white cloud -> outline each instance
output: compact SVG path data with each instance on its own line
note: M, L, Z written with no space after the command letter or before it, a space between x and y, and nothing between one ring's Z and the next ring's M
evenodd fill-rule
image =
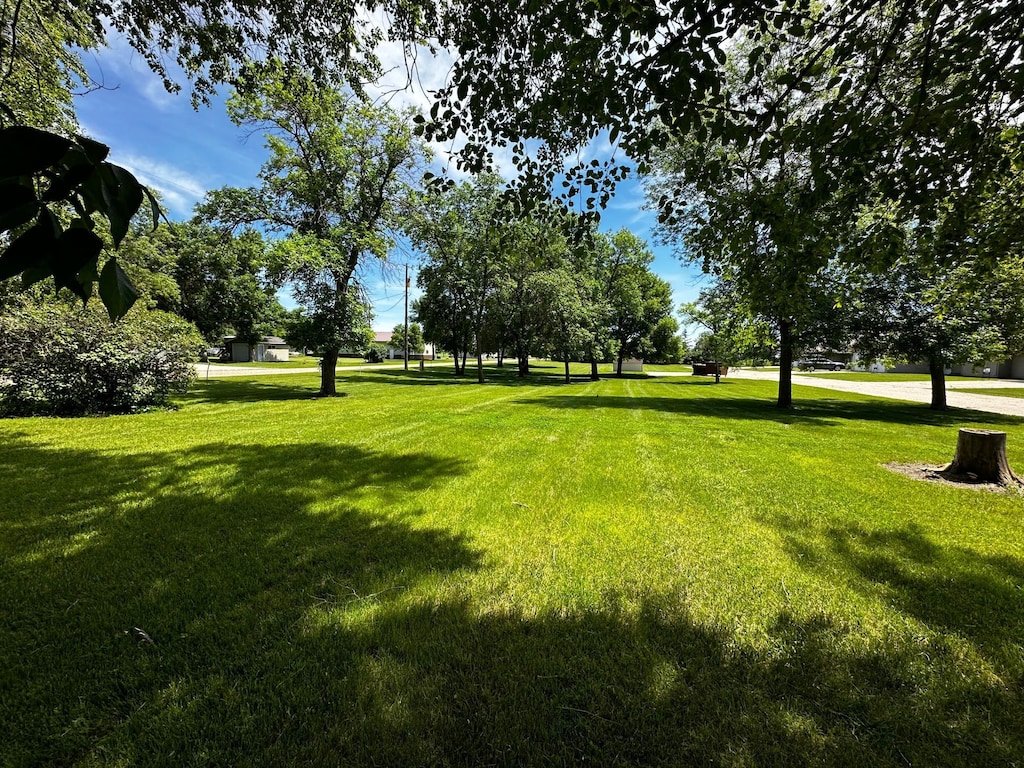
M184 215L190 214L194 205L204 196L209 187L196 177L181 169L165 162L136 154L119 154L111 160L131 171L142 183L159 191L166 206L173 212Z

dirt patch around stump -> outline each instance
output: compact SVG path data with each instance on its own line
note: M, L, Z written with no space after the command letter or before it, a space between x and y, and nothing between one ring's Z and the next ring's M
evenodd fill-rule
M1000 493L1011 493L1020 494L1023 490L1020 484L1009 486L1004 486L997 483L980 481L975 475L971 474L966 475L943 472L944 467L918 464L904 464L892 462L882 465L886 469L903 475L912 479L929 482L950 487L965 488Z

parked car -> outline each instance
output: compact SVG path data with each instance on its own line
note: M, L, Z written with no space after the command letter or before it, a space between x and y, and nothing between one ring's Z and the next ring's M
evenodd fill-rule
M794 368L811 372L818 370L840 371L846 369L846 364L842 362L830 360L825 358L810 358L796 361L793 365Z

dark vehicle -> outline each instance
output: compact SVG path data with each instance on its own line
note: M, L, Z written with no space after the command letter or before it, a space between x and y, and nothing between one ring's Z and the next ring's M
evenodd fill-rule
M846 364L841 362L831 360L824 358L810 358L796 361L793 365L794 368L805 371L812 372L817 370L840 371L846 369Z

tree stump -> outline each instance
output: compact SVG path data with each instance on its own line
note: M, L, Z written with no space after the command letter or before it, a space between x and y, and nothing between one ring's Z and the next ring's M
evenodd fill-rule
M1006 451L1007 433L999 431L963 428L959 430L957 445L953 461L941 470L941 474L954 478L970 477L980 482L989 482L1004 486L1019 485L1021 481L1016 477L1009 466Z

